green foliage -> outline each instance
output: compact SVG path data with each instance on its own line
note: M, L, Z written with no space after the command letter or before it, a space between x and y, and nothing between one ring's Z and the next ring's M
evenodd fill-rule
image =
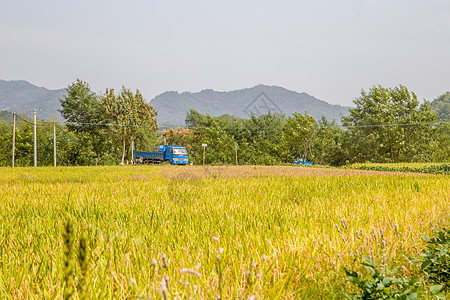
M449 290L450 286L450 230L446 229L441 229L434 238L425 237L427 240L427 249L422 253L420 261L422 262L421 269L424 273L427 281L441 285L442 290Z
M435 237L431 238L425 235L422 235L427 242L427 248L422 253L419 258L413 258L410 262L421 263L420 268L416 269L416 275L421 277L420 284L418 278L409 279L406 277L397 276L397 269L388 270L386 266L374 265L373 260L364 256L365 262L361 264L366 270L370 272L370 276L365 276L356 272L345 269L348 281L360 289L360 293L351 296L345 295L348 299L416 299L420 293L428 294L425 290L435 299L446 299L445 293L449 292L450 284L450 230L444 228L436 233Z
M66 125L68 130L75 135L71 137L75 142L67 144L65 150L69 149L66 161L70 164L80 165L99 164L117 164L120 153L122 164L129 155L128 150L131 146L132 139L140 147L154 146L156 139L156 112L153 107L145 102L142 95L138 90L134 93L124 87L116 96L113 89L107 89L104 95L100 97L93 93L87 83L78 79L67 88L67 95L60 99L62 108L61 113L67 121ZM104 124L114 124L108 126Z
M355 101L355 109L351 109L351 115L342 119L348 130L342 128L334 122L330 122L324 117L317 122L310 114L293 113L290 117L277 114L270 114L241 119L228 115L213 117L192 109L187 113L185 122L190 129L169 130L163 133L167 142L185 146L190 152L190 158L196 164L201 164L203 159L203 143L207 143L206 164L235 164L236 158L235 145L237 145L238 164L258 164L263 165L290 164L300 157L319 165L341 166L349 163L374 162L378 163L399 162L448 162L450 155L450 123L436 122L437 118L428 102L419 105L417 97L403 86L388 89L379 86L363 92ZM93 93L87 83L78 79L66 88L67 94L61 98L61 113L67 120L66 126L58 126L57 139L58 165L84 165L124 163L126 158L131 159L131 143L135 142L136 150L153 151L158 139L156 120L157 113L152 106L145 102L142 95L138 90L134 93L124 87L117 93L109 89L100 97ZM33 165L33 127L25 115L16 127L16 166ZM38 165L53 165L53 135L51 122L38 121ZM12 149L12 127L10 113L2 112L4 119L0 123L0 145L4 149ZM0 165L8 167L11 163L11 153L5 150L0 156ZM448 102L449 93L445 93L432 103L435 108ZM445 166L414 171L433 173L446 173ZM411 171L404 168L396 171Z
M295 113L286 119L283 115L271 114L260 116L253 116L249 119L240 119L228 116L214 117L204 115L192 109L187 113L186 122L194 132L194 138L187 143L194 152L192 156L197 163L202 155L201 143L208 143L207 163L232 163L234 155L234 143L238 143L238 153L240 164L269 164L292 163L298 157L306 158L316 164L339 166L353 162L399 162L444 161L448 160L449 141L444 124L436 127L432 124L436 119L436 115L431 111L428 102L420 105L414 93L410 92L403 86L393 88L374 87L367 94L364 90L361 97L355 100L356 108L351 111L351 116L342 118L349 130L343 130L333 122L329 122L323 117L318 123L311 115ZM440 170L428 170L433 173Z
M253 116L248 119L239 119L226 115L219 117L212 117L209 115L203 115L192 109L187 115L186 121L190 126L193 131L192 137L188 139L187 146L191 152L191 158L196 164L202 162L203 151L201 144L206 143L208 146L206 150L206 162L212 164L235 164L235 144L238 143L238 156L239 164L260 164L269 165L280 164L287 161L292 162L295 156L290 155L284 128L286 121L283 115L274 114L270 114L259 116Z
M133 140L143 139L157 130L156 117L157 113L152 106L145 102L142 94L138 90L134 93L124 87L122 87L121 91L116 95L113 89L107 89L104 95L102 95L102 102L105 112L103 117L106 123L116 125L107 127L107 131L112 138L122 142L122 163L124 163L126 152L126 145Z
M415 94L402 85L394 88L373 87L367 92L363 90L360 97L354 100L355 108L350 110L350 116L342 118L343 124L349 128L351 143L350 151L353 162L363 161L380 162L421 161L430 161L434 152L440 147L435 138L435 132L431 123L437 120L436 114L432 112L428 101L420 105Z
M316 131L314 135L313 154L313 158L317 164L337 166L341 166L347 163L349 159L347 140L348 142L348 133L336 125L335 121L330 122L323 116L322 119L318 122Z
M15 166L26 166L33 165L34 159L34 130L31 119L24 115L16 116L15 149ZM37 146L38 166L53 164L53 124L46 122L37 119ZM12 117L10 121L0 120L0 144L4 150L0 155L0 166L11 166L12 158L12 141L13 137L12 130Z
M78 254L78 262L80 269L80 277L77 289L78 289L79 293L79 298L82 299L87 299L88 280L89 262L89 254L88 241L86 236L82 236L80 239L79 243Z
M411 300L418 299L418 295L417 291L419 287L419 278L409 278L398 275L397 269L389 269L385 266L375 264L373 260L369 257L364 257L365 262L361 265L369 272L369 276L365 276L363 272L359 273L345 268L345 272L347 276L347 281L351 283L359 289L358 293L352 296L345 294L346 298L352 300L365 299L363 300L378 299L396 299Z
M64 227L63 235L64 245L64 261L62 287L64 291L64 299L70 299L74 293L74 288L73 284L75 268L75 256L74 251L75 253L74 245L75 237L74 228L71 220L68 217Z
M88 83L78 79L66 88L67 94L60 99L60 103L62 107L60 111L61 115L66 119L66 125L69 130L77 132L88 132L94 135L99 133L100 129L97 125L102 122L102 116L104 113L104 109L101 102L95 93L91 91L91 89Z
M0 118L0 144L4 150L0 152L0 166L7 166L11 165L11 161L12 157L10 151L4 151L7 150L11 150L12 148L12 129L10 125L6 120L1 120Z
M293 147L297 146L299 150L298 152L300 157L307 159L307 154L309 150L310 155L309 159L312 159L313 156L311 148L312 146L314 136L316 132L316 127L317 125L315 120L310 114L309 116L306 111L304 115L297 113L293 113L293 116L287 118L286 127L286 136L289 142Z
M67 95L63 96L60 100L62 108L60 111L61 115L66 119L66 125L68 130L75 133L78 139L78 147L85 148L89 158L91 150L93 152L98 164L100 162L104 152L108 151L111 146L107 139L105 139L101 134L103 128L99 125L103 122L104 108L99 98L91 89L88 83L78 80L67 87ZM87 158L87 163L93 164L91 160Z
M12 113L8 111L0 110L0 118L1 120L12 121Z
M448 91L438 97L430 103L431 107L437 114L440 120L450 120L450 92Z
M439 145L439 149L434 153L433 158L434 161L446 161L450 160L450 123L441 123L435 128L436 138Z
M380 165L381 166L374 165L370 165L355 166L350 168L357 169L366 170L381 171L404 172L429 173L427 174L443 174L450 175L450 164L443 164L426 166L416 167L403 166L401 167L392 167Z

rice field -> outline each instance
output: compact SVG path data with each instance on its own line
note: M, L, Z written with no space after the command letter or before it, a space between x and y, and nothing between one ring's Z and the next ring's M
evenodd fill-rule
M449 225L450 176L440 175L299 167L265 167L261 166L219 167L126 166L122 167L0 168L0 299L27 299L62 298L72 291L75 299L89 298L184 299L300 299L338 298L351 288L345 282L343 268L356 266L363 255L372 256L377 260L404 266L404 272L413 272L407 257L417 256L424 246L422 234L430 234L439 227Z

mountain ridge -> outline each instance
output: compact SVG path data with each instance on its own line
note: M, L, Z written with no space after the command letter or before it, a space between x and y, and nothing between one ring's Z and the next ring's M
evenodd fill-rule
M0 80L0 110L21 113L28 113L32 110L37 109L39 112L39 118L46 119L50 118L52 116L60 118L60 114L57 110L61 108L58 98L63 96L67 90L63 89L52 90L34 85L24 80L14 80L8 81L4 80Z
M290 115L294 112L304 113L306 111L319 120L323 114L329 120L340 121L340 115L348 115L348 107L330 104L325 101L316 98L304 92L292 91L282 87L259 84L253 87L229 91L216 91L212 89L204 89L198 92L188 92L169 91L159 94L148 102L158 111L157 120L161 127L168 126L184 126L187 111L192 108L204 114L215 116L226 114L240 118L249 118L252 114L258 115L270 112ZM62 108L58 99L67 94L66 88L52 90L34 85L24 80L0 80L0 111L7 111L30 114L33 109L39 109L38 117L42 119L48 119L53 116L62 119L58 110Z
M282 87L259 84L254 87L231 91L217 91L210 89L205 89L195 93L187 92L168 91L157 96L149 102L158 110L158 117L165 121L159 123L163 125L183 125L186 113L191 107L202 113L206 113L215 116L226 114L240 118L248 118L252 113L258 115L270 112L290 115L294 112L298 112L302 113L306 111L316 119L320 119L324 115L329 121L334 119L339 123L341 115L348 115L348 107L330 104L325 101L316 98L304 92L300 92L292 91Z

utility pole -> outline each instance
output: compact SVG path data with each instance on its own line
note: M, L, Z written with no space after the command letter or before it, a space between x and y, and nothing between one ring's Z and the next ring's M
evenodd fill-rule
M203 149L204 147L203 156L203 166L205 166L205 151L207 144L202 144Z
M56 122L54 122L53 124L54 144L54 167L58 166L57 165L57 161L56 144Z
M16 113L13 113L13 133L12 150L12 166L14 169L15 165L15 137L16 117Z
M37 113L35 108L34 113L34 167L37 167Z
M133 166L134 164L134 155L135 147L134 140L132 140L132 148L131 146L132 150L131 148L132 152L132 157L131 162Z

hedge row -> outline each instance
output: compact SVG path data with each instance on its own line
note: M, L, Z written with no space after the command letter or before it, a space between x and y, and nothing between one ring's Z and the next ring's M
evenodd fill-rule
M450 164L442 164L440 165L435 165L413 168L415 167L397 167L375 166L365 166L365 165L357 167L353 167L353 169L369 170L380 171L404 172L415 172L420 173L439 174L450 175Z

